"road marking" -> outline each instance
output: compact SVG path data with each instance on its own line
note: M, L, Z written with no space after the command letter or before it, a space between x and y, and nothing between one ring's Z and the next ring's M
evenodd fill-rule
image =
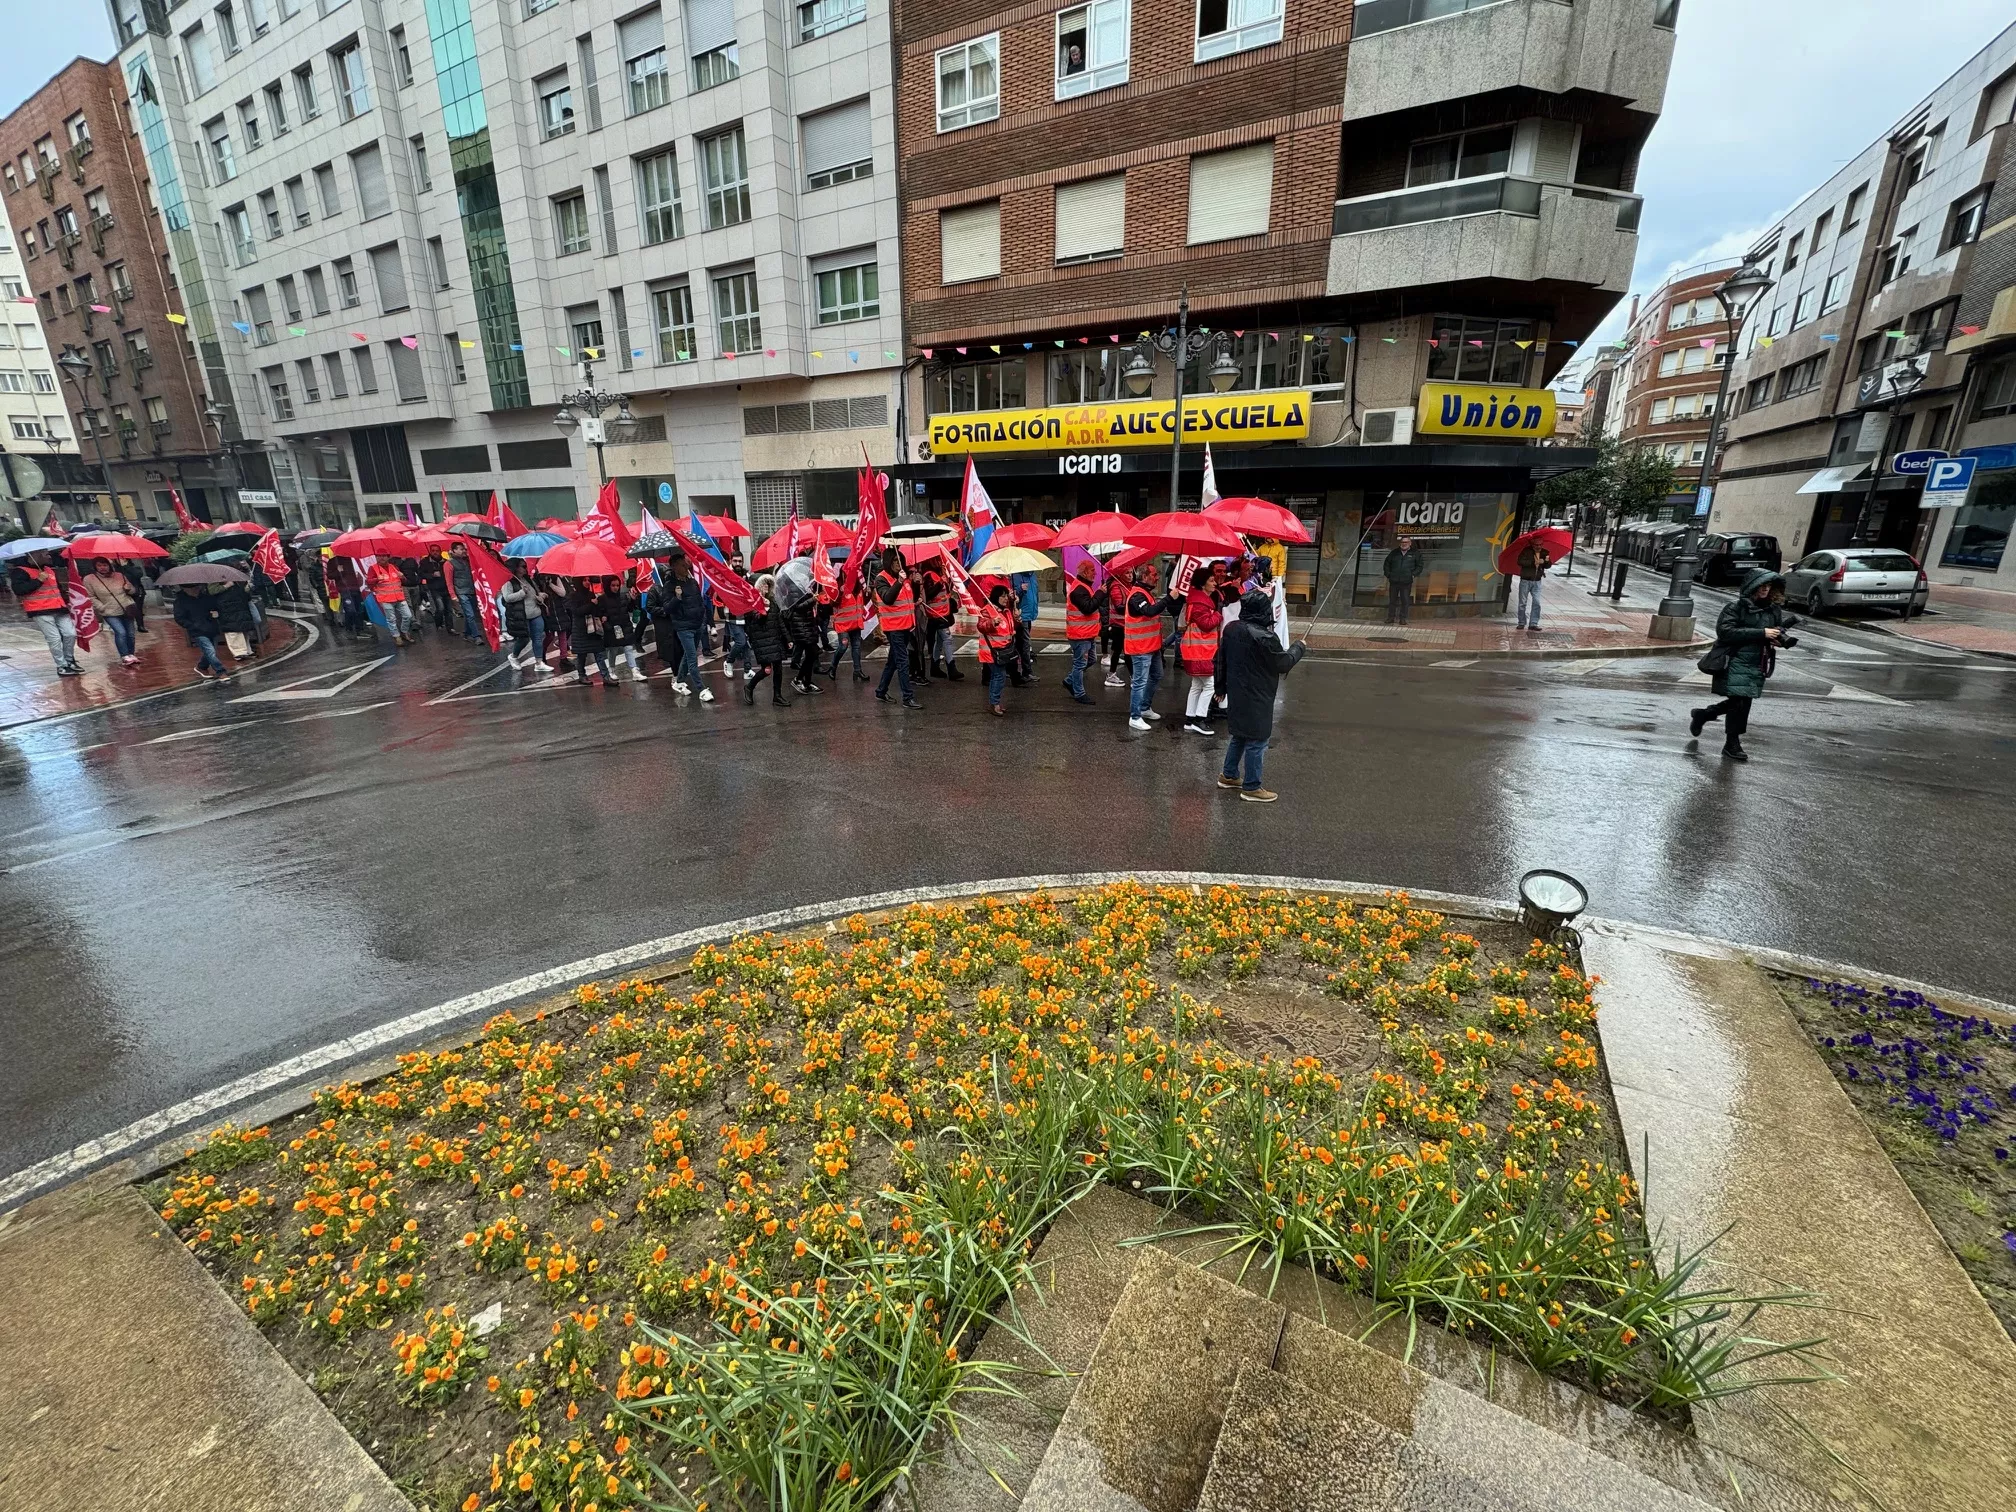
M1460 659L1442 660L1434 662L1431 665L1437 668L1458 669L1475 665L1479 659L1474 657L1467 659Z
M1615 666L1619 658L1594 658L1581 660L1561 669L1561 676L1585 677L1595 672Z
M290 724L347 717L390 706L398 700L384 700L352 708L320 712L308 715L280 721L284 724Z
M208 735L243 729L266 721L255 719L238 723L204 727L165 734L140 743L146 745L175 742L197 738Z
M513 670L507 661L492 667L449 690L445 693L428 701L428 706L435 706L451 700L466 690L494 678L507 671Z
M1865 702L1897 706L1905 701L1896 699L1845 684L1835 683L1830 689L1826 697L1846 701Z
M352 670L342 669L317 674L250 695L230 700L234 704L268 701L281 701L332 698L395 657L387 654ZM322 682L331 678L341 679L327 687L311 687L307 685Z

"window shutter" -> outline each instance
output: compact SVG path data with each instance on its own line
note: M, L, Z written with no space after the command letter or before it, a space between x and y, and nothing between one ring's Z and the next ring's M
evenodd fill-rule
M244 291L248 310L255 324L264 324L270 322L270 309L266 291L262 285Z
M1055 197L1056 257L1059 261L1121 251L1124 244L1126 192L1124 172L1078 183L1058 186Z
M686 0L684 11L687 49L691 55L697 56L734 42L736 38L733 0Z
M380 150L376 143L350 154L356 179L361 213L366 219L391 210L391 199Z
M421 362L416 348L409 348L401 340L385 343L393 372L396 397L402 402L422 400L426 397L423 383Z
M863 99L806 116L802 121L806 173L815 174L869 159L872 155L872 127L869 102Z
M619 28L622 57L629 60L664 46L663 20L660 9L654 7L620 22Z
M1540 121L1537 125L1533 164L1531 176L1545 183L1556 184L1574 183L1579 129L1572 122Z
M381 312L388 313L407 308L409 303L398 247L396 243L371 249L369 255L380 302Z
M1191 245L1265 233L1269 228L1274 144L1269 142L1191 158L1188 241Z
M950 284L973 279L999 276L1000 270L1000 201L991 201L984 204L941 212L941 283Z

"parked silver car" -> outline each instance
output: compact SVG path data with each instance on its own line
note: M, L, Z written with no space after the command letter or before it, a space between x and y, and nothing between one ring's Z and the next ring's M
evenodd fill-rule
M1906 617L1923 612L1929 597L1929 581L1917 561L1903 551L1892 548L1845 547L1813 552L1785 572L1788 604L1815 617L1829 610L1864 607L1893 608Z

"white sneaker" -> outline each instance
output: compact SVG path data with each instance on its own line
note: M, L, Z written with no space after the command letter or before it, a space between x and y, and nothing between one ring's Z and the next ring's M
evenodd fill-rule
M673 691L678 694L683 695L690 695L692 690L687 684L682 681L675 680L672 684Z
M1151 709L1144 711L1143 717L1150 722L1160 722L1162 717L1159 713Z
M1212 734L1211 730L1191 720L1183 726L1185 732L1207 737Z
M1105 686L1114 688L1126 686L1126 681L1114 674L1109 674L1105 680Z
M1146 719L1139 717L1130 717L1128 722L1129 728L1139 731L1146 731L1152 728Z
M714 696L709 689L704 687L700 690L699 697L699 701L703 703L710 703L714 701Z

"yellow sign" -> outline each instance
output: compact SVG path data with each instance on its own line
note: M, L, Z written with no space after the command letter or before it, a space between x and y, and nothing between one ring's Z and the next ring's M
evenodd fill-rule
M1428 383L1421 391L1415 429L1417 435L1466 437L1511 440L1536 440L1553 436L1557 420L1556 394L1550 389L1518 388L1459 383Z
M1169 445L1175 434L1174 399L932 416L929 440L933 456L1121 449ZM1307 390L1186 396L1183 406L1183 435L1186 442L1238 443L1301 440L1308 436L1311 395Z

